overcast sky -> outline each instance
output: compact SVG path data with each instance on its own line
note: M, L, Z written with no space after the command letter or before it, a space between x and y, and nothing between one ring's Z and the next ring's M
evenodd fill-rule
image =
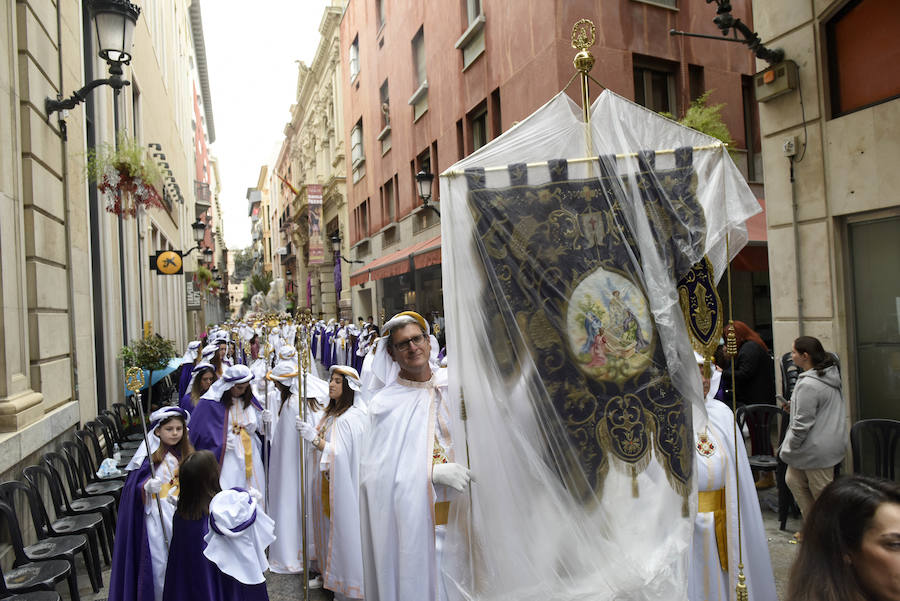
M247 211L246 190L256 185L261 166L274 160L283 139L283 128L290 118L290 106L295 101L298 59L310 65L319 42L318 28L327 0L257 0L252 3L235 0L215 0L202 3L203 27L216 140L211 146L211 153L218 158L221 183L220 201L225 215L224 231L227 248L238 249L250 245L250 223Z

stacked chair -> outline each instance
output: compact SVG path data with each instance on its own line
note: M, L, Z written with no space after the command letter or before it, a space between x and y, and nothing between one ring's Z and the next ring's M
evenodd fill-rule
M111 457L122 471L143 441L137 409L130 398L128 404L116 404L76 431L71 439L63 441L57 450L44 453L38 463L24 468L21 480L0 482L0 527L8 532L14 558L12 569L0 571L0 601L61 601L56 587L65 581L71 601L80 601L76 557L81 556L93 591L97 594L103 586L101 559L109 567L112 557L119 500L126 475L101 477L97 475L101 462Z

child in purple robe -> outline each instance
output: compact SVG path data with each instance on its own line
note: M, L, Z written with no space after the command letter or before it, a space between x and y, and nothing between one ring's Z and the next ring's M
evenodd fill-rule
M180 399L179 406L189 412L193 412L200 398L206 393L217 378L215 368L211 363L203 361L195 366L192 370L192 375L187 390Z
M223 599L220 575L215 565L202 555L206 545L204 538L208 529L209 502L220 491L218 461L211 451L196 451L182 463L180 470L181 493L178 499L172 526L173 531L162 599L166 601L202 601Z
M148 437L154 469L152 474L145 444L140 447L128 467L130 473L121 492L108 598L113 601L157 601L161 600L168 550L166 546L171 537L174 507L168 497L176 495L179 484L179 461L194 451L187 434L188 413L177 407L165 407L151 414L151 426Z

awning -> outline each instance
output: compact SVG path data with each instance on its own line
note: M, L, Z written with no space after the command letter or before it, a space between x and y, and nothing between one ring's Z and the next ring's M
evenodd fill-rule
M416 269L422 268L441 263L441 236L438 235L431 239L411 245L407 247L376 259L351 274L350 283L351 287L372 280L382 279L408 273L410 269L410 259L411 257Z

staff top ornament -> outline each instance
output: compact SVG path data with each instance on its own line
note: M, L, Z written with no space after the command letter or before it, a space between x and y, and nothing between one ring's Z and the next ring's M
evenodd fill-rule
M136 393L144 387L145 381L143 370L138 367L131 367L126 370L126 388L134 393Z

